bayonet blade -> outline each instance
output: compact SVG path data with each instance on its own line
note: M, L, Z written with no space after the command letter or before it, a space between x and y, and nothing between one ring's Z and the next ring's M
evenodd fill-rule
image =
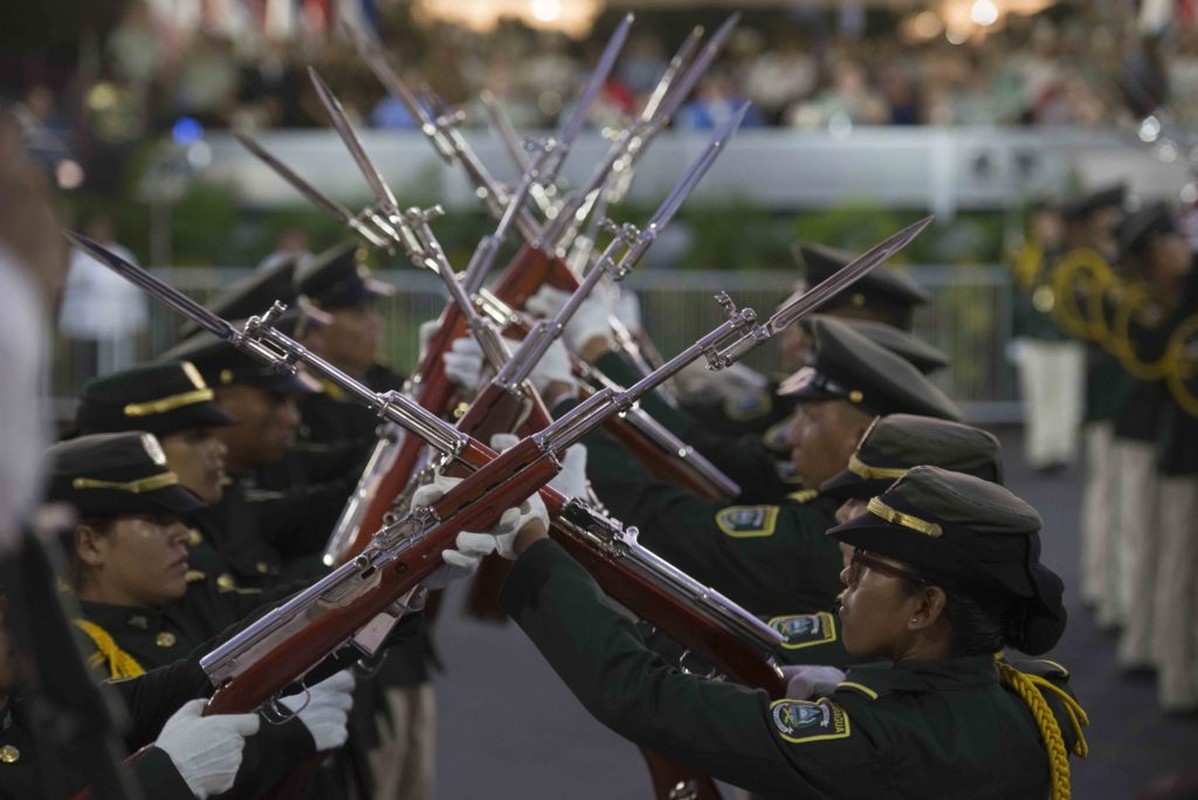
M664 200L646 226L646 230L659 230L667 224L717 158L731 136L739 127L749 107L747 101L730 117L721 124L703 150Z
M319 98L329 115L335 129L346 146L385 212L398 213L398 203L396 198L379 171L370 159L339 101L314 68L309 66L308 71Z
M782 306L767 320L766 325L773 334L780 331L799 319L808 315L831 297L842 291L870 271L901 250L931 223L933 216L928 216L889 237L840 269L821 283Z
M661 104L659 117L670 118L689 95L701 76L705 72L740 19L740 12L731 15L712 36L697 57L687 66L677 84L670 89Z
M158 278L145 269L129 262L84 235L64 229L63 234L69 241L91 255L103 264L154 296L175 308L204 329L226 342L234 342L242 336L231 324L204 306Z
M558 137L559 145L567 148L576 139L584 124L591 106L604 85L624 44L634 17L633 13L627 13L608 42L594 70L569 119Z

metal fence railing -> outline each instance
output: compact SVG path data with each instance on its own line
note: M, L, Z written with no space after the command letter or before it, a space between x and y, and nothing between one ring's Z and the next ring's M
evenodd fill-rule
M1010 337L1011 289L1009 269L992 266L924 266L909 268L907 273L934 295L932 303L916 315L916 332L951 355L952 367L936 378L945 390L964 407L970 419L984 423L1019 420L1020 413L1013 369L1005 356ZM786 272L644 270L630 274L627 281L641 299L643 323L662 354L673 354L719 323L722 313L712 297L725 289L739 305L749 305L765 316L790 293L794 275ZM421 322L437 317L445 301L445 293L436 275L408 270L381 271L378 276L397 285L398 291L381 306L386 324L384 352L387 361L403 372L410 371L418 356L417 328ZM70 341L60 336L55 341L52 380L56 416L65 423L74 415L74 400L83 384L97 372L94 345ZM247 268L155 268L154 273L201 303L251 272ZM126 349L131 363L153 357L174 344L182 318L160 303L150 301L147 327ZM745 363L764 372L772 372L777 362L776 343L769 342L748 355Z

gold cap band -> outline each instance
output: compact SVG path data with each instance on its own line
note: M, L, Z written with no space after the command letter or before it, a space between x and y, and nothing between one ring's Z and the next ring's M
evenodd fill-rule
M173 472L162 472L149 477L127 482L117 482L86 478L75 478L72 482L72 487L76 489L108 489L136 494L148 492L178 484L178 476Z
M869 480L878 479L889 479L896 480L904 476L908 472L907 468L889 468L875 467L865 464L854 452L848 463L848 470L862 478Z
M879 517L888 522L902 526L934 538L940 537L943 533L941 526L903 512L897 511L884 503L876 497L869 500L867 506L867 511Z
M124 407L124 416L135 417L141 417L168 412L187 405L211 401L215 395L210 388L202 388L148 402L129 404Z

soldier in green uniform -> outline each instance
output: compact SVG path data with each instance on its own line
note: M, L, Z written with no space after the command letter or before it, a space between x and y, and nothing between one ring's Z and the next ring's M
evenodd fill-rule
M191 362L179 361L144 365L108 374L89 381L82 390L76 416L75 431L81 435L130 431L144 431L154 434L161 444L169 467L179 478L181 485L193 493L205 505L218 502L222 496L226 479L224 463L226 448L215 433L217 428L233 425L237 422L215 404L213 392ZM192 526L187 540L190 569L202 576L216 580L223 589L236 588L236 580L210 541L198 528Z
M711 431L733 434L752 433L766 437L770 429L785 428L794 402L777 391L780 381L802 366L810 357L811 341L805 330L793 326L780 335L780 373L772 377L762 377L759 387L730 391L726 397L690 396L682 398L683 407ZM930 298L927 292L898 271L880 268L868 273L851 287L828 300L820 312L842 318L874 322L910 333L913 328L914 309L927 303ZM799 292L818 285L856 257L853 253L812 243L796 243L792 248L795 260L804 273Z
M864 512L869 499L884 493L894 482L916 466L929 465L974 476L1001 485L1003 473L999 441L993 435L978 428L950 421L908 414L892 414L877 419L866 433L843 471L823 482L819 488L821 496L841 502L834 519L841 524ZM814 613L778 615L767 620L784 638L778 652L781 661L791 664L813 664L839 666L855 662L843 649L839 618L829 610ZM848 565L851 548L841 545L844 564Z
M771 700L764 691L683 674L645 647L632 622L610 605L588 574L547 537L544 511L535 495L494 532L514 535L516 560L503 589L502 604L580 700L599 720L635 743L716 778L770 797L853 798L888 796L954 798L1069 797L1069 752L1085 756L1084 713L1067 690L1068 672L1051 661L1016 662L995 654L1007 646L1035 655L1051 649L1065 627L1061 580L1039 561L1041 520L1034 510L1002 487L967 475L921 466L913 469L869 505L868 512L828 532L831 538L855 547L853 561L841 574L845 587L841 611L845 647L853 656L878 662L850 670L828 697Z
M732 505L702 499L682 489L658 483L616 442L601 432L589 435L587 475L598 496L616 518L641 528L641 543L702 582L712 585L752 612L763 616L827 610L839 590L840 556L835 546L822 535L832 524L838 501L822 498L815 489L795 493L781 503ZM816 353L814 365L800 370L783 386L783 392L794 392L800 402L789 434L794 461L805 486L815 487L843 469L875 416L892 413L913 413L950 419L959 419L959 412L949 399L907 362L876 345L835 318L822 318L815 323ZM548 400L557 390L550 386Z
M1114 418L1113 465L1117 478L1118 532L1114 592L1122 628L1118 656L1120 666L1131 671L1155 668L1153 649L1154 605L1137 601L1143 587L1157 585L1160 538L1160 507L1157 441L1169 396L1159 368L1178 309L1176 304L1192 259L1188 244L1176 227L1171 209L1164 202L1150 203L1128 218L1119 230L1121 264L1127 276L1115 315L1114 351L1123 369L1133 379L1132 389Z
M386 712L378 715L378 737L370 737L370 769L373 780L373 796L417 800L432 797L436 708L431 672L437 660L427 627L400 646L390 649L373 683L382 694L365 701ZM325 324L301 331L301 342L317 355L377 392L403 389L403 376L378 362L383 324L375 302L394 293L394 286L372 277L355 242L348 242L320 254L298 274L298 288L302 298L328 317ZM379 418L373 411L348 397L333 383L320 379L321 391L300 399L302 421L290 459L300 462L300 472L312 481L350 474L356 479L378 441Z
M241 588L264 588L292 578L311 577L325 571L317 556L341 510L351 480L348 476L341 482L308 486L281 484L279 476L267 473L286 459L300 422L298 397L318 391L315 381L303 373L278 373L211 335L202 332L163 354L159 361L190 360L213 390L216 404L238 422L215 431L226 448L225 467L229 480L219 501L193 513L192 518L213 543Z
M188 585L197 583L196 576L189 573L185 540L188 532L179 515L195 509L200 502L167 467L165 455L153 434L139 432L84 436L52 447L48 454L51 472L48 500L72 504L81 518L68 543L68 579L79 600L81 616L73 621L93 646L88 662L103 679L134 677L187 658L194 649L261 606L263 597L220 590L213 581L201 584L208 592L188 592ZM270 788L313 753L344 744L353 679L346 674L311 688L306 704L285 724L266 726L247 749L246 765L235 791L253 797Z
M360 257L361 253L355 242L347 242L322 253L300 271L297 286L300 295L327 318L325 324L303 328L299 340L315 354L377 392L403 389L404 376L379 362L379 350L382 340L382 319L375 302L394 293L394 286L374 278ZM300 407L302 421L290 459L301 461L307 482L321 481L359 470L378 440L379 419L373 411L345 396L341 388L319 377L321 391L301 398Z
M1158 703L1167 712L1191 713L1198 708L1198 623L1198 533L1198 394L1194 391L1198 362L1198 268L1192 264L1183 287L1181 307L1187 314L1174 329L1167 348L1169 402L1164 409L1158 459L1160 478L1160 548L1154 606L1154 656L1158 666Z

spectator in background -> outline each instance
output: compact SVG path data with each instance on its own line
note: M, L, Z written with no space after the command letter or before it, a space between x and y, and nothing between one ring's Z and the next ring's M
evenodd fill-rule
M744 82L746 92L767 124L776 125L782 121L783 114L788 107L808 96L816 86L818 75L818 64L807 43L797 35L791 34L779 38L775 45L766 49L748 66Z
M711 130L733 115L747 100L726 72L717 67L712 67L699 83L693 99L682 106L676 114L674 125L679 130ZM741 128L754 127L762 124L760 115L751 104L741 124Z
M132 366L137 359L136 338L147 327L148 315L146 298L140 289L77 248L71 251L69 267L59 314L59 330L75 342L77 376L82 380ZM86 221L82 230L87 236L131 263L137 263L135 256L126 248L115 241L112 220L102 214L97 214Z
M194 37L181 62L175 98L175 109L178 114L194 117L205 126L227 124L236 102L238 79L237 66L231 44L228 40L202 32Z

